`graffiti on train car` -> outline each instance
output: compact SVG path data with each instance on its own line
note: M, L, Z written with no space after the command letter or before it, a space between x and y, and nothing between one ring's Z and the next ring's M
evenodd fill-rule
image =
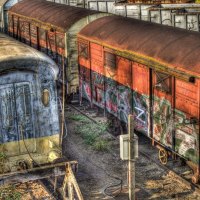
M93 103L99 106L99 107L103 108L105 104L104 101L105 101L104 98L105 94L104 96L104 76L101 75L101 74L94 72L92 72L92 83L93 81L92 90L93 94L92 95Z
M127 87L120 84L118 86L118 119L119 119L124 122L127 123L128 123L128 116L131 112L131 89Z
M199 159L198 152L198 148L197 146L199 142L199 128L197 124L189 124L191 123L187 121L187 117L186 116L183 112L176 110L175 115L175 126L176 130L175 139L176 142L175 147L176 151L181 155L183 155L187 158L191 159L194 163L197 163Z
M154 105L153 124L153 137L158 141L159 141L168 147L172 148L172 136L171 134L173 130L173 116L171 110L171 104L166 99L162 98L161 99L155 96L154 97Z
M135 125L137 130L142 132L148 135L148 128L149 108L149 99L146 95L142 95L135 91L133 91L133 113L135 121Z

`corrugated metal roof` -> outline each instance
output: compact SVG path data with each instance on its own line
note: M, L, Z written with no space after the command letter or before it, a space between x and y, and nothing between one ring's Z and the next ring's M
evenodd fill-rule
M184 72L188 71L195 75L200 76L200 33L189 31L182 29L170 27L143 21L116 16L111 16L98 19L88 25L80 31L79 36L81 36L97 42L111 47L117 49L121 51L125 51L133 55L136 55L149 61L149 66L153 63L158 63L162 65L168 66L174 69L182 70Z
M64 31L68 30L74 23L85 17L99 12L81 8L69 6L61 4L51 2L42 0L24 0L14 5L9 11L10 12L41 22L47 24L64 29Z
M54 61L52 61L49 57L42 53L30 47L29 46L17 41L14 39L9 37L4 34L0 33L0 71L11 68L22 67L27 66L28 68L33 67L33 68L38 66L39 62L45 63L47 67L48 65L53 70L55 78L57 77L58 71L59 71L57 66Z

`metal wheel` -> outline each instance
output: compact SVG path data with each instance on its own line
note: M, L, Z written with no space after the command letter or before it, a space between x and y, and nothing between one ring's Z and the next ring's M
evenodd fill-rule
M159 159L161 163L161 164L166 165L168 160L168 156L167 151L163 149L159 149Z

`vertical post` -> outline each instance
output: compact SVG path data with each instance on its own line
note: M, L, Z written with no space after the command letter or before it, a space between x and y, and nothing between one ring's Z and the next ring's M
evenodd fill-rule
M135 161L133 157L133 153L132 155L134 149L133 145L134 133L134 120L133 115L129 115L128 120L128 126L129 142L129 154L128 173L129 177L128 181L129 189L129 200L135 200Z
M55 175L54 184L54 192L56 192L57 186L58 177L56 176Z
M68 190L69 200L74 200L74 195L73 186L71 182L69 182L68 185Z

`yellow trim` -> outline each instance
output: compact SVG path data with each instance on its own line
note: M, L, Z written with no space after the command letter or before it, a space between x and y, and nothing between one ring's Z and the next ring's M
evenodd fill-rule
M28 168L33 168L32 163L34 162L38 164L43 164L52 162L52 152L56 155L55 158L58 158L62 156L61 148L59 145L59 134L56 134L56 135L44 137L28 139L21 141L10 142L3 144L0 145L0 152L6 156L2 159L0 159L0 174L3 173L20 170L19 169L19 162L23 162L27 164ZM25 148L24 141L26 145L26 147ZM21 150L22 152L19 151Z

